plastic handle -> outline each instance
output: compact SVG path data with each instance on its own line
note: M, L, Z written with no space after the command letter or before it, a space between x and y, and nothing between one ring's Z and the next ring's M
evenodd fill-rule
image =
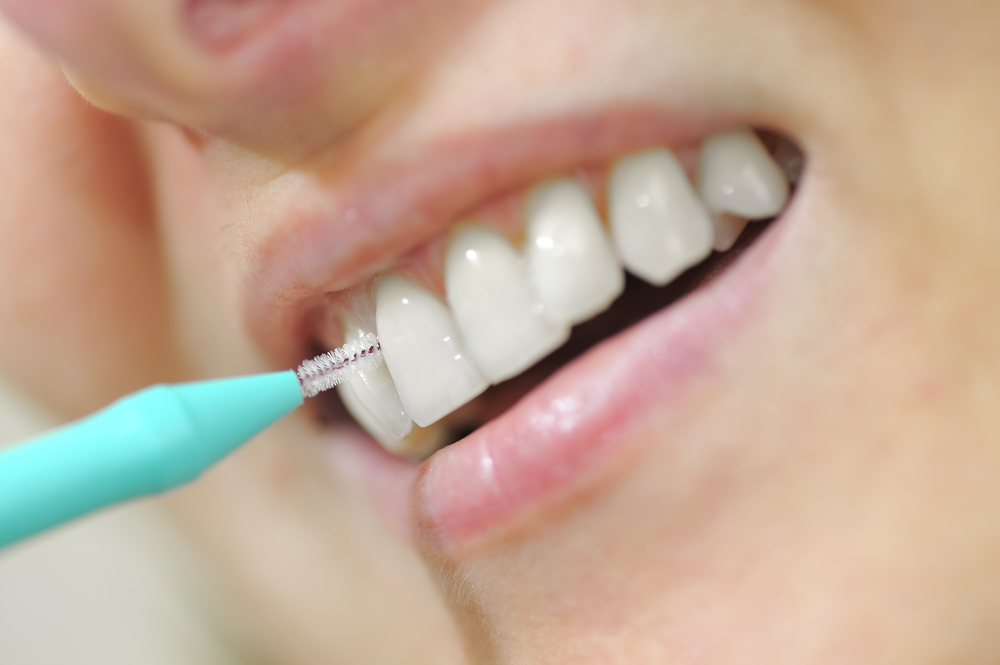
M151 387L126 396L96 413L0 453L0 547L107 506L146 495L162 492L193 480L215 462L302 403L301 389L293 371Z

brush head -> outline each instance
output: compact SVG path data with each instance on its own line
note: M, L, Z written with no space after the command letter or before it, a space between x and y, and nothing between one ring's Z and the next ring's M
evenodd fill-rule
M337 386L364 372L378 367L382 363L383 358L378 340L374 333L368 333L362 338L347 342L343 346L309 360L305 360L298 368L297 373L304 397L311 397Z

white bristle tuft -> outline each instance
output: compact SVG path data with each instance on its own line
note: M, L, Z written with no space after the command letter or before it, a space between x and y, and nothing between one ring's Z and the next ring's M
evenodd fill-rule
M297 370L303 396L312 397L322 392L333 388L347 381L361 373L376 368L383 360L380 345L374 333L367 333L364 338L349 341L342 346L309 360L304 360Z

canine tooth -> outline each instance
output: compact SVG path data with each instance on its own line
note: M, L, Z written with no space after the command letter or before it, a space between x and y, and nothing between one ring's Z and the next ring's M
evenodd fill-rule
M486 389L488 385L464 347L451 314L446 305L425 289L397 276L378 279L375 287L376 325L384 359L395 385L403 407L417 425L426 427L468 402Z
M450 242L445 263L445 279L448 303L468 349L477 365L491 382L496 383L517 375L563 343L569 337L569 325L553 323L543 315L543 309L532 294L520 255L508 241L498 234L485 228L470 227L459 232Z
M713 241L713 225L709 213L694 191L680 163L670 150L659 148L630 155L619 160L612 169L608 184L610 232L620 256L628 271L655 285L663 286L689 267L696 264L711 253Z
M572 180L557 180L536 188L528 197L525 252L529 263L529 274L536 293L545 308L546 315L555 320L573 324L587 319L604 310L624 289L624 275L589 195L582 186Z
M386 448L398 453L401 449L401 440L413 430L413 422L403 407L386 364L382 363L371 369L359 371L355 377L338 388L342 400L350 412L369 433ZM363 329L359 322L348 316L344 318L345 340L352 344L363 342L359 347L374 341L374 335ZM360 415L354 412L360 407L364 407L364 414Z
M724 212L751 219L764 219L777 215L785 205L789 194L788 183L781 169L774 161L757 135L746 128L714 134L705 139L702 145L698 174L700 195L710 211L714 213Z
M713 249L720 252L725 252L733 247L747 225L749 221L745 218L727 213L718 213L712 216L712 220L714 231Z

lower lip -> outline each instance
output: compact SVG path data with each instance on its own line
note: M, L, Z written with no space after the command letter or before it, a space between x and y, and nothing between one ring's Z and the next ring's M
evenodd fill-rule
M450 558L459 558L499 538L546 510L564 503L608 479L639 452L629 431L650 414L679 408L699 377L704 376L743 322L751 316L766 284L793 210L788 209L781 223L776 223L727 270L706 287L590 350L523 398L515 406L462 441L439 451L424 465L414 487L413 505L424 545Z

